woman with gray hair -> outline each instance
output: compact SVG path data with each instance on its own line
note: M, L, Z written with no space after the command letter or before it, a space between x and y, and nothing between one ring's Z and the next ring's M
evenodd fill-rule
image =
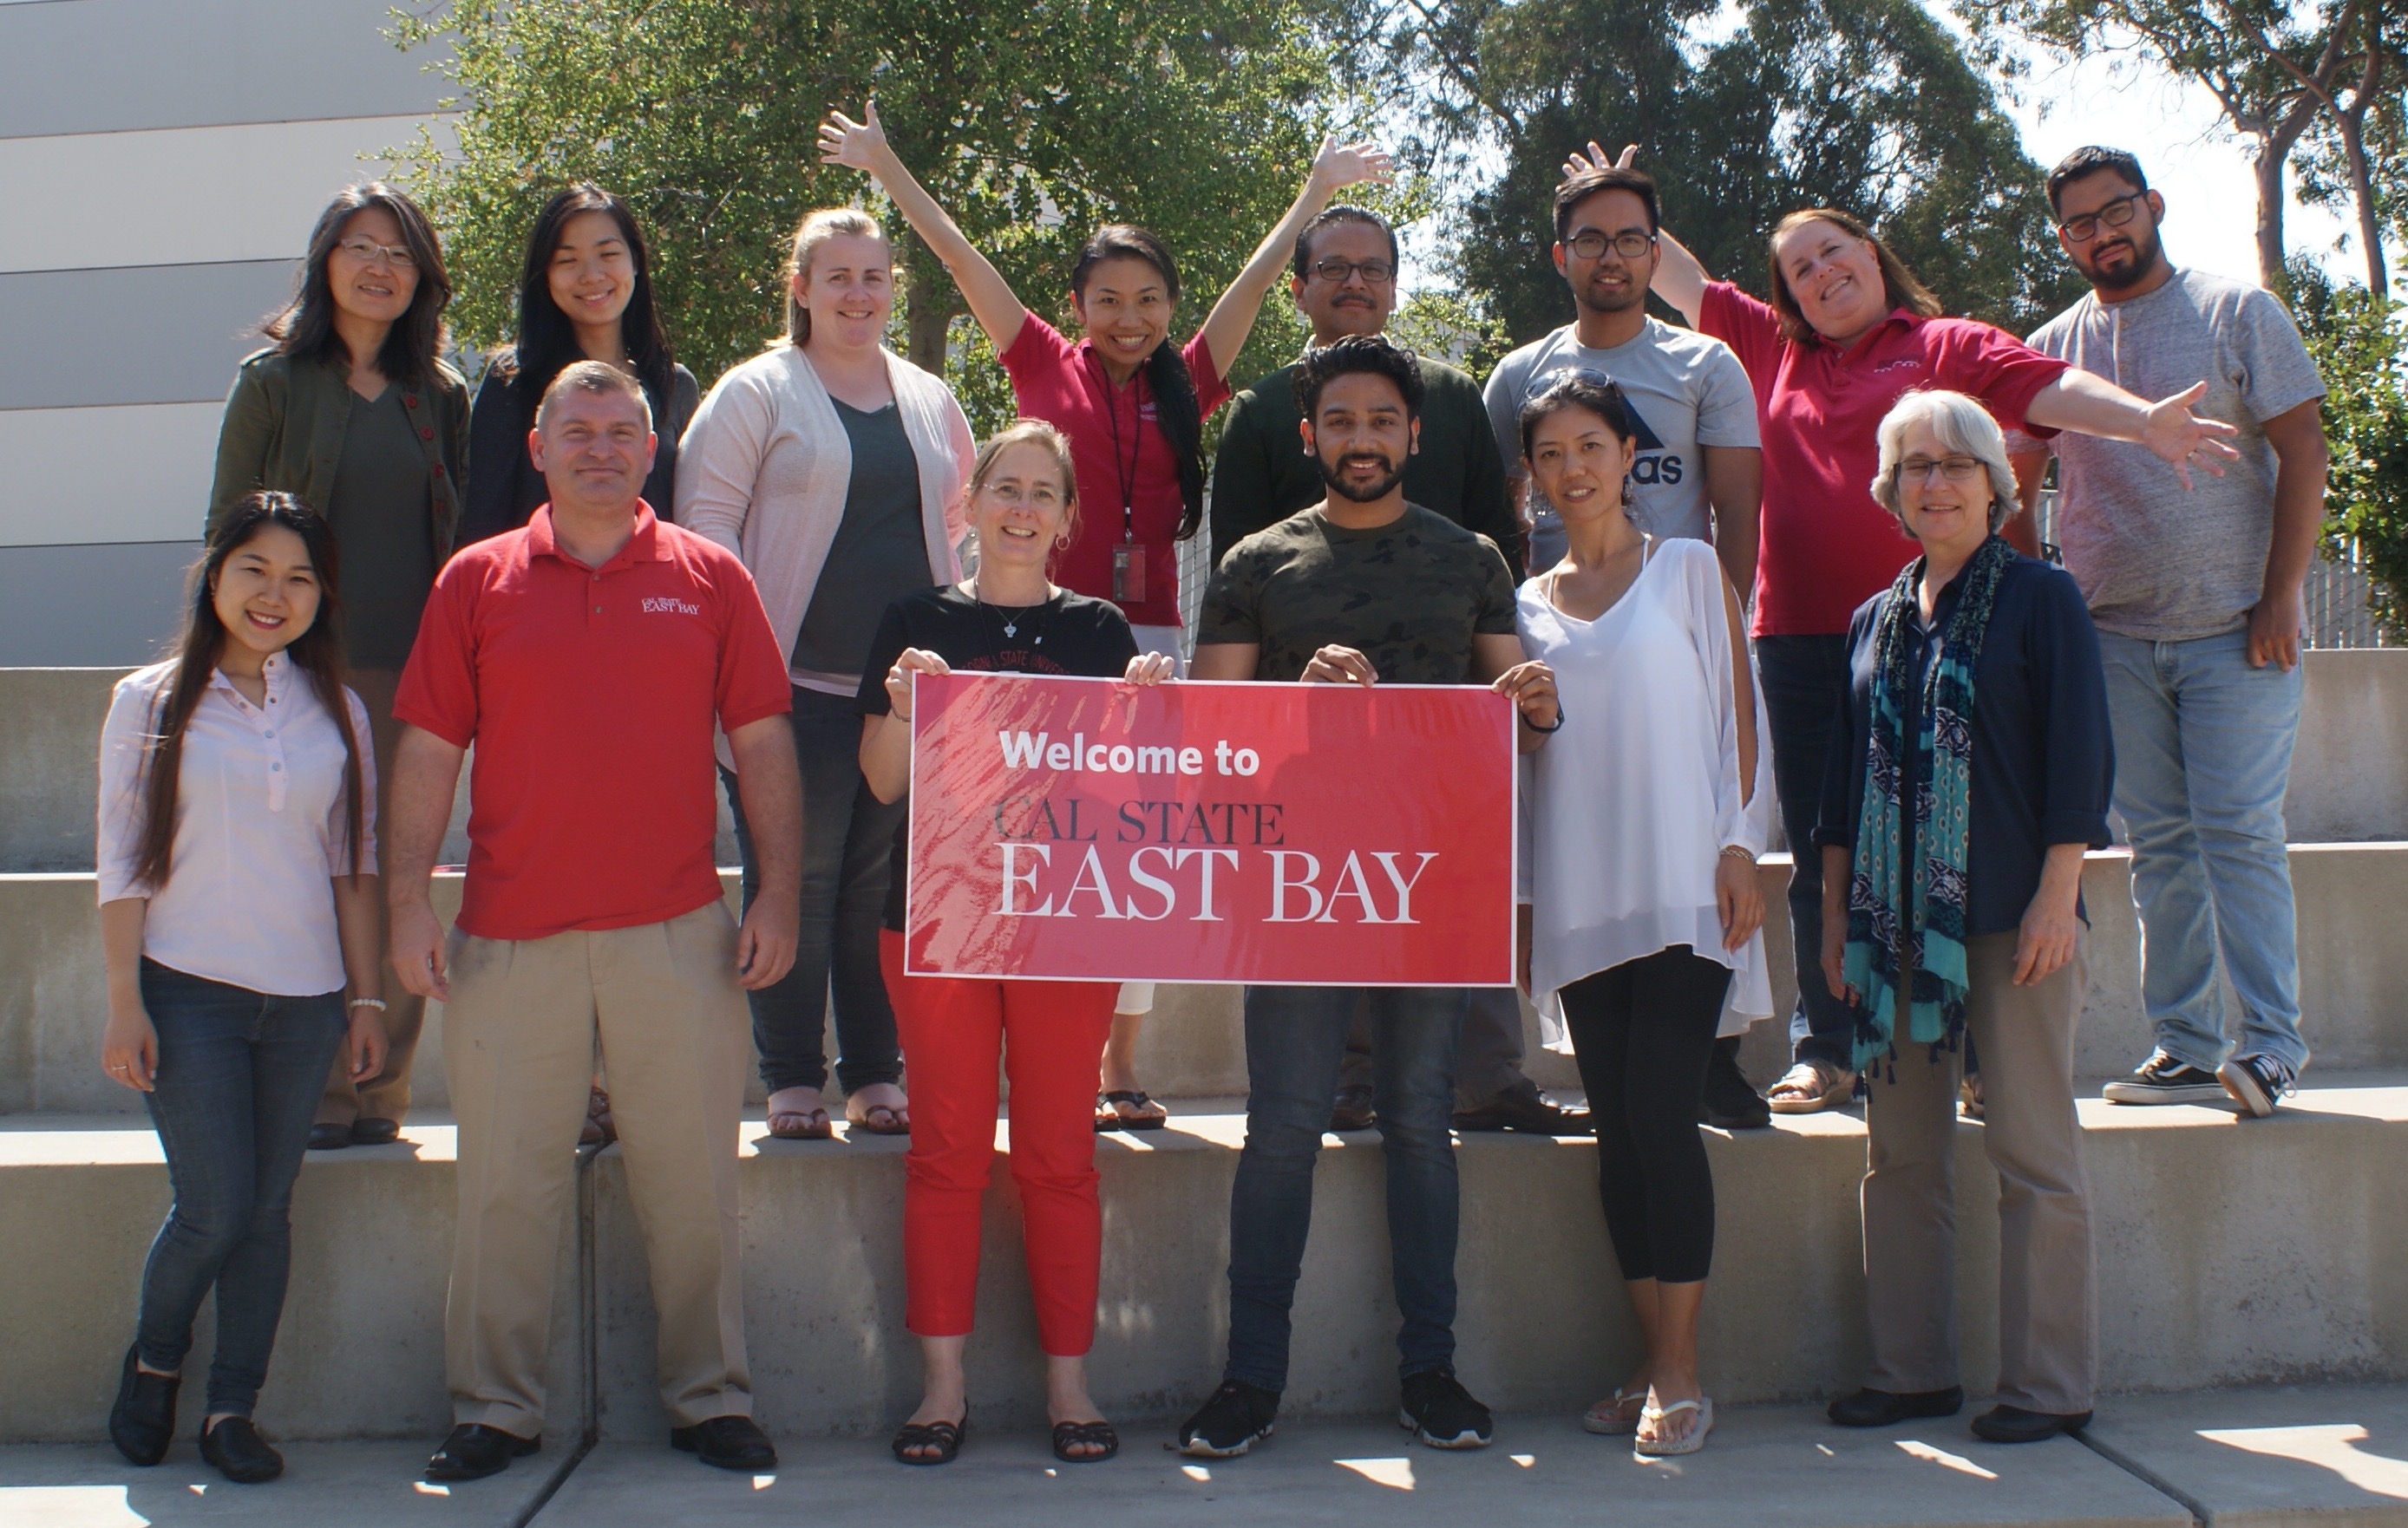
M1850 691L1835 722L1816 839L1825 869L1822 973L1855 1016L1854 1063L1868 1080L1869 1162L1861 1198L1872 1364L1864 1388L1831 1404L1832 1421L1858 1427L1955 1413L1961 1406L1955 1304L1954 1103L1966 1042L1979 1045L1986 1092L1985 1150L2000 1178L2000 1364L1995 1407L1971 1425L1991 1442L2034 1441L2087 1424L2096 1367L2095 1279L2072 1082L2072 1031L2085 994L2083 850L2106 846L2113 754L2099 644L2079 589L2065 571L2015 552L1998 534L2017 505L2000 429L1974 398L1936 390L1906 394L1880 423L1874 496L1923 550L1889 588L1856 611L1849 635Z

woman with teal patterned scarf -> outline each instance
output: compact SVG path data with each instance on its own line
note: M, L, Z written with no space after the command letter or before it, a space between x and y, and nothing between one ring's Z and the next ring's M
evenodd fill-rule
M1888 591L1857 610L1850 633L1852 691L1835 724L1817 840L1824 862L1824 978L1855 1013L1854 1060L1868 1083L1869 1164L1862 1193L1871 1364L1865 1387L1831 1405L1833 1421L1860 1427L1959 1410L1952 1168L1957 1080L1969 1039L1983 1057L1985 1150L2000 1178L2000 1362L1996 1406L1972 1422L1974 1434L1999 1443L2038 1440L2087 1424L2095 1373L2095 1278L2072 1080L2073 1032L2085 992L2083 851L2105 846L2113 757L2098 642L2080 590L2063 570L2016 553L1997 533L2016 505L2000 429L1977 402L1959 393L1910 393L1882 422L1875 495L1921 548Z

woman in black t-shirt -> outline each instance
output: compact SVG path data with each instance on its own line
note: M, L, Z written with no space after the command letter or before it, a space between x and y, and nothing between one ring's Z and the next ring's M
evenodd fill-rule
M966 1418L962 1360L975 1304L982 1201L994 1159L999 1056L1012 1087L1011 1170L1024 1202L1028 1274L1048 1365L1048 1407L1055 1456L1069 1464L1100 1461L1117 1452L1118 1438L1089 1398L1083 1359L1093 1342L1102 1225L1095 1168L1094 1085L1119 985L1115 982L1001 980L907 976L903 968L904 868L899 836L880 948L911 1080L914 1112L904 1206L908 1327L923 1340L924 1400L893 1442L896 1458L909 1464L942 1464L956 1456ZM960 584L909 593L886 609L860 691L862 774L881 801L896 802L908 792L911 753L911 676L964 670L1115 678L1150 685L1171 676L1171 658L1140 653L1125 617L1111 603L1058 590L1047 577L1050 559L1075 536L1076 506L1068 443L1051 424L1022 420L989 442L973 469L967 507L980 551L977 574Z

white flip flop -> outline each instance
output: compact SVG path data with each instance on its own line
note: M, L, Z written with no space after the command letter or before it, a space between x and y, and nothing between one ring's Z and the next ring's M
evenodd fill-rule
M1714 1418L1713 1404L1710 1398L1679 1400L1665 1407L1646 1407L1641 1415L1642 1424L1651 1421L1660 1423L1663 1417L1685 1409L1697 1412L1697 1423L1684 1437L1677 1440L1650 1442L1634 1435L1633 1447L1635 1456L1645 1458L1675 1456L1694 1453L1702 1448L1713 1425Z
M1633 1400L1643 1400L1645 1389L1627 1393L1618 1386L1608 1401L1592 1406L1582 1417L1582 1426L1586 1433L1598 1435L1632 1435L1637 1432L1638 1419L1624 1416L1625 1407Z

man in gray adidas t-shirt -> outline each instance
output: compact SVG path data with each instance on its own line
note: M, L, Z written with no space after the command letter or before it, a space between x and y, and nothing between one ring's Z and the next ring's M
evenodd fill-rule
M2282 807L2300 707L2300 589L2322 520L2327 458L2318 403L2326 391L2286 310L2266 291L2170 264L2157 236L2164 204L2128 152L2086 147L2057 166L2047 184L2062 246L2094 291L2029 336L2032 347L2149 397L2204 384L2194 411L2236 424L2238 458L2218 477L2197 473L2190 492L2171 491L2159 462L2143 449L2081 436L2016 443L2028 505L2036 498L2044 453L2057 452L2059 488L2054 535L2099 626L2116 751L2114 801L2131 836L2134 901L2143 928L2143 993L2156 1049L2132 1075L2106 1084L2104 1097L2129 1105L2232 1096L2258 1117L2271 1113L2309 1057L2300 1028L2294 909ZM2243 1007L2240 1040L2228 1047L2217 950Z
M1524 404L1565 370L1596 372L1618 383L1634 421L1638 450L1629 481L1631 519L1648 535L1707 540L1742 600L1752 594L1757 552L1762 472L1756 395L1742 364L1723 341L1649 318L1644 302L1660 256L1658 203L1653 178L1634 168L1599 166L1576 171L1559 184L1554 195L1555 261L1575 301L1575 321L1508 354L1486 381L1484 399L1516 494L1527 494L1527 571L1539 575L1563 558L1566 537L1558 516L1529 487L1517 416ZM1739 1068L1739 1037L1717 1041L1704 1086L1704 1119L1721 1128L1751 1128L1770 1124L1770 1107Z
M1630 480L1633 520L1644 533L1709 540L1743 600L1753 590L1761 481L1756 398L1746 373L1732 350L1717 339L1649 318L1644 302L1657 256L1655 187L1643 171L1606 168L1582 171L1556 190L1555 259L1576 301L1576 321L1507 355L1485 383L1484 400L1509 475L1527 493L1517 413L1561 371L1588 371L1611 378L1621 387L1638 429L1638 454ZM1563 555L1564 531L1553 509L1533 494L1527 507L1532 527L1528 571L1541 572Z

